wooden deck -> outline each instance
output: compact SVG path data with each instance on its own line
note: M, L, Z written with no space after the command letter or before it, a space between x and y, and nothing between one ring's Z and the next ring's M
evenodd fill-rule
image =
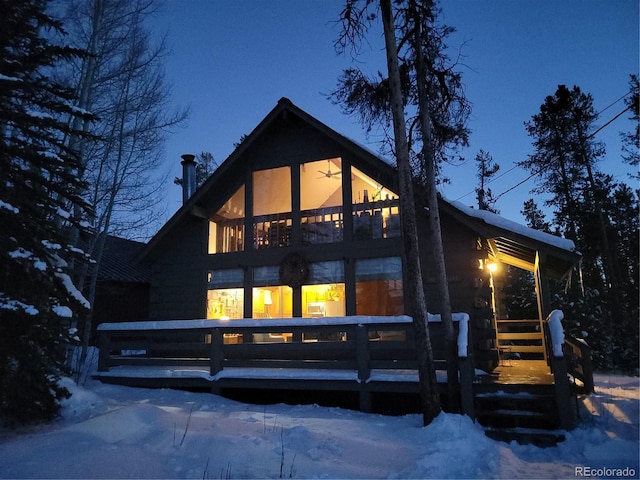
M503 360L495 370L487 375L477 376L476 383L502 385L554 385L554 377L549 366L545 360Z
M359 395L361 410L369 411L373 393L418 393L417 357L411 317L345 317L314 319L276 319L262 320L248 319L232 321L202 320L166 322L137 322L117 324L104 324L99 327L100 353L97 378L105 382L134 386L188 388L207 388L216 393L226 389L267 390L350 391ZM467 357L468 331L465 324L458 339L458 369L460 373L460 401L464 412L471 415L473 372L472 357ZM446 383L443 330L439 321L433 320L429 327L440 348L434 348L434 360L442 392ZM469 321L465 313L458 321Z
M230 389L261 391L349 392L357 396L360 410L371 411L372 398L377 395L418 394L417 356L412 322L409 317L354 317L315 319L285 319L221 321L203 320L164 322L139 322L104 324L99 327L100 353L97 377L103 382L151 388L205 388L215 393ZM473 370L473 356L468 354L468 326L460 320L458 339L459 402L461 411L485 425L522 426L526 419L541 423L542 418L549 428L571 428L574 424L574 408L577 380L588 394L592 383L587 351L581 342L568 343L565 355L550 355L549 361L502 358L498 367L490 373ZM429 324L434 350L434 358L441 394L446 394L446 367L442 326L438 320Z

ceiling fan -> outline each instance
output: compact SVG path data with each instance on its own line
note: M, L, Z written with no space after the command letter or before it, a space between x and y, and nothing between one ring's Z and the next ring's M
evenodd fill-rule
M333 172L331 170L331 162L332 161L328 160L328 169L326 172L322 171L317 171L322 174L322 176L317 178L324 178L322 177L331 178L337 178L341 175L341 171Z

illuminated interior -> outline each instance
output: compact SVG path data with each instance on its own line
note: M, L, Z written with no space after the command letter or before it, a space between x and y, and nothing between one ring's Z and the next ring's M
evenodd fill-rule
M399 198L397 194L378 183L365 174L352 166L352 199L354 222L354 235L356 239L388 238L400 236Z
M345 283L332 283L326 284L308 285L302 286L302 316L308 318L338 317L346 315L345 302ZM346 340L346 333L327 333L320 331L309 331L302 334L302 340L306 342L339 341Z
M292 208L291 195L291 167L281 167L272 169L256 171L253 174L253 235L255 248L268 248L289 246L291 231L291 212Z
M293 292L291 287L287 286L270 286L268 287L254 287L252 299L252 318L290 318L293 316L292 309L292 300Z
M234 252L244 250L244 227L245 205L245 190L244 185L239 188L217 212L210 220L209 225L208 252L210 254Z
M300 165L300 198L301 240L303 244L319 244L343 241L343 188L344 176L342 158L337 157L307 162ZM292 226L292 171L290 166L252 172L253 231L251 235L256 249L290 246ZM350 175L354 235L356 239L370 239L400 236L398 195L352 166L348 171ZM356 315L399 315L404 313L401 261L399 257L360 259L355 264ZM344 260L332 260L310 264L310 284L301 286L301 313L304 318L339 317L346 316ZM293 316L294 293L293 288L280 284L279 265L258 266L252 269L253 287L251 294L251 315L255 319L289 318ZM210 226L208 250L210 254L223 253L245 250L245 187L243 184L210 220ZM207 319L241 319L244 314L243 268L209 271L209 289L207 295ZM259 333L254 341L289 341L292 334L284 333L276 337L261 338ZM325 341L320 331L303 335L303 341Z
M356 315L402 315L404 311L402 292L402 280L374 280L374 281L356 282Z
M385 258L369 259L356 261L356 315L371 316L378 316L387 315L392 316L404 314L404 306L401 259L397 257L389 257ZM403 340L406 334L402 331L388 331L381 334L372 331L372 336L384 340Z
M331 284L307 285L302 286L302 316L309 318L346 316L345 301L345 283L333 283Z
M244 293L244 288L223 288L221 289L210 289L207 293L207 319L220 319L224 320L235 319L239 319L243 318Z
M342 176L342 162L341 157L300 164L300 183L301 199L300 197L302 242L308 244L328 243L341 241L343 237Z

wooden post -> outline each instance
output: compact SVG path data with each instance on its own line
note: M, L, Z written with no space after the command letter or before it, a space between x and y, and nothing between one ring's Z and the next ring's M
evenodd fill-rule
M560 427L567 430L572 429L575 425L575 408L572 408L571 401L574 397L571 393L571 388L569 378L567 372L566 362L565 358L552 355L551 358L552 370L554 377L555 395L559 418L559 423Z
M591 354L591 349L588 345L581 344L580 346L582 367L583 371L583 380L585 393L588 394L594 393L593 369L592 365Z
M210 365L210 373L213 377L223 369L223 335L219 328L213 328L211 334L211 342Z
M370 370L369 363L370 359L369 342L368 330L365 326L360 324L356 328L356 361L358 372L358 379L361 381L365 381L369 379L370 375Z
M475 421L474 395L473 390L473 384L475 373L473 358L470 356L465 357L459 357L458 361L460 376L460 385L461 409L462 413L468 416Z
M372 409L371 392L364 385L369 378L371 372L369 364L370 358L368 329L361 324L356 327L355 334L356 363L358 371L358 380L360 381L359 398L359 407L362 412L370 412Z
M108 331L99 331L99 347L98 370L100 372L105 372L109 371L110 342L110 337Z

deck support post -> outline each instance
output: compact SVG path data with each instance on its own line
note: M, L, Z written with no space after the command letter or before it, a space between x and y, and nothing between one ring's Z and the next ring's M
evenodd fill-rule
M370 359L369 342L368 330L364 325L360 324L356 328L356 361L358 372L358 378L361 382L365 382L369 379L371 371L369 364Z
M99 334L99 347L98 368L98 372L109 372L110 343L110 337L108 331L101 331Z
M576 420L575 408L572 408L571 402L574 397L571 392L571 388L567 370L566 361L564 356L559 357L552 354L551 359L551 370L554 376L555 395L558 412L560 428L570 430L575 426Z
M223 369L223 335L219 328L213 328L211 334L211 343L210 366L210 375L214 376L218 373Z
M361 412L368 413L372 412L372 403L371 392L363 388L359 389L359 408Z
M359 410L365 412L371 412L372 408L371 392L366 387L363 383L366 383L370 376L371 371L369 363L370 359L369 342L369 336L367 328L364 325L360 324L356 327L355 335L356 353L356 363L358 371L358 379L361 384L359 391Z
M468 416L475 421L474 397L473 388L473 382L475 374L475 370L472 356L458 358L458 363L460 375L460 393L461 409L462 413Z

